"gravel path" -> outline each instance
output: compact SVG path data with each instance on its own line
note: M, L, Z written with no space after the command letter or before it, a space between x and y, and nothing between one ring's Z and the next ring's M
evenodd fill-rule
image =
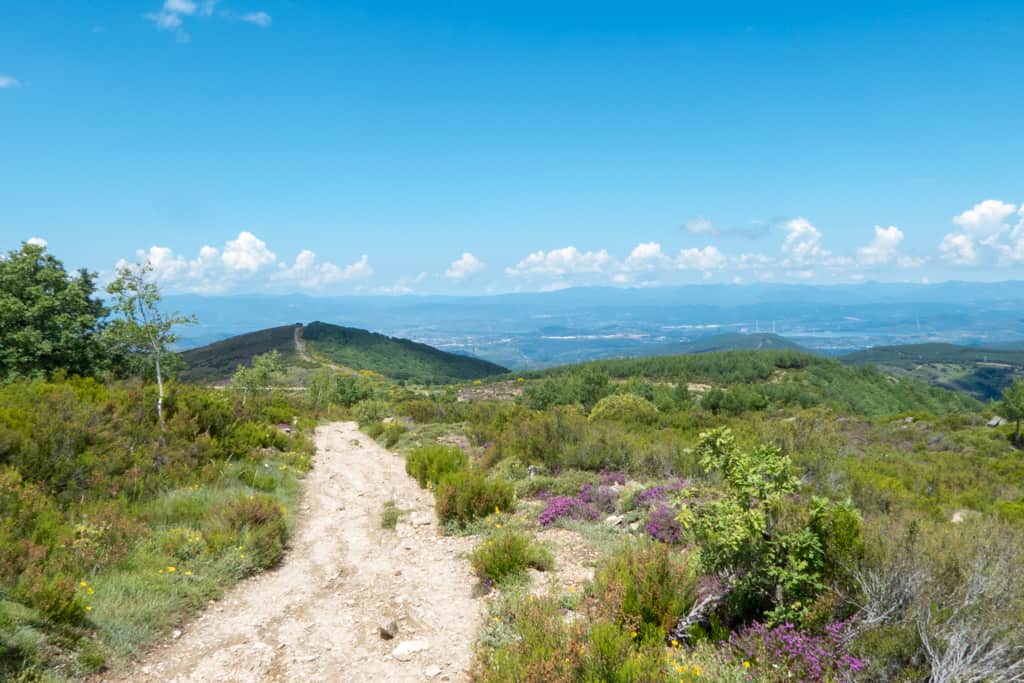
M285 559L278 568L244 581L182 630L181 636L151 650L131 670L102 677L101 681L290 681L465 681L482 612L481 601L473 598L474 577L464 557L472 548L471 539L438 535L431 496L404 473L404 461L359 432L355 423L334 423L317 429L317 455L304 483L303 508ZM380 515L386 501L393 499L410 512L393 532L380 528ZM393 640L383 640L378 629L394 621L399 629Z

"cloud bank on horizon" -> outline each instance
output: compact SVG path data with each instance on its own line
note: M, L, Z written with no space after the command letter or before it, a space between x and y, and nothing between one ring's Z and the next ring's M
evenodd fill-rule
M391 294L432 293L443 283L464 292L545 291L580 285L654 286L700 281L741 283L764 282L855 282L871 278L928 281L917 274L929 263L940 263L961 269L983 268L1008 272L1024 263L1024 206L991 199L979 203L952 218L953 229L942 237L933 255L906 254L901 248L905 235L897 225L874 226L871 238L850 254L838 254L827 248L824 232L803 216L778 223L781 241L776 252L724 251L712 243L672 250L655 241L640 242L627 254L618 256L605 249L583 250L574 245L533 251L502 268L491 268L471 251L464 251L445 266L400 277L395 283L377 282L369 254L351 255L349 263L341 265L320 258L313 250L304 247L290 260L280 257L263 239L245 230L219 247L203 244L191 258L160 244L137 250L133 260L152 264L154 276L169 292L211 294L260 291L329 293L348 292ZM713 238L716 229L710 220L701 216L685 223L684 232ZM46 247L46 239L36 236L25 241ZM114 267L126 265L129 259L121 259Z

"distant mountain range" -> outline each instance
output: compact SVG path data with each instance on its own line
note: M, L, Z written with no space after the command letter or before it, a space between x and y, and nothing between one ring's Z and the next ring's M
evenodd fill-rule
M472 380L508 372L507 368L479 359L443 351L410 340L395 338L354 328L315 322L308 325L287 325L243 334L183 352L180 356L187 368L182 374L184 380L216 383L228 380L240 365L250 365L254 356L277 351L286 367L313 370L320 367L357 371L368 370L393 379L438 383Z
M167 306L197 315L201 325L183 330L183 348L198 346L250 331L314 320L368 330L424 343L442 350L475 356L514 369L531 369L589 360L683 351L705 338L728 333L748 334L775 333L791 342L821 354L836 356L877 346L929 343L1010 348L1024 343L1024 281L993 283L950 282L932 285L873 283L827 286L765 284L745 285L701 285L639 289L575 288L552 292L468 297L416 296L356 296L317 298L300 295L256 295L207 297L195 295L167 296Z

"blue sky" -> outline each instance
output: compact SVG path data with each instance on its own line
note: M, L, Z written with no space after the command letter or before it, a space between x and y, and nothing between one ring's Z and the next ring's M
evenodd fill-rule
M41 238L68 264L109 273L119 259L151 258L168 291L434 292L471 293L548 289L580 284L650 285L695 282L1017 279L1024 273L1024 87L1024 2L783 3L417 2L336 2L259 0L7 3L0 29L0 248L15 248L22 239Z

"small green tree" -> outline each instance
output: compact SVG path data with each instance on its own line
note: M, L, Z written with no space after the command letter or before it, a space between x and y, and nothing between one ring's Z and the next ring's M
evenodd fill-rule
M114 317L107 329L107 337L113 350L125 369L131 373L146 376L151 368L158 388L156 407L160 428L164 427L163 405L164 395L164 382L168 361L177 357L168 348L178 339L173 329L180 325L195 324L195 316L185 316L177 313L165 314L160 308L161 295L158 286L152 278L152 266L149 262L142 264L122 265L117 268L117 276L106 288L112 298Z
M789 458L777 447L762 445L750 450L739 450L730 429L717 429L702 434L696 450L702 469L721 476L725 491L719 499L683 507L678 518L697 543L702 570L723 580L723 597L727 592L734 610L747 618L767 618L769 622L798 621L806 612L816 595L823 590L830 573L860 546L860 516L850 503L836 505L823 498L813 498L807 503L794 496L801 486Z
M1021 421L1024 420L1024 380L1019 379L1015 379L1011 385L1003 390L1002 395L1003 397L1000 406L1001 411L1008 420L1016 421L1016 430L1013 439L1014 443L1021 444Z
M242 392L244 406L250 395L259 396L268 393L272 387L283 379L284 369L277 349L268 353L254 356L250 367L239 365L232 379L232 386Z
M66 272L63 263L47 252L45 247L25 242L20 248L0 257L0 379L18 375L48 374L60 370L73 374L90 375L105 365L106 359L100 337L108 310L95 294L94 274L83 269L72 275Z

